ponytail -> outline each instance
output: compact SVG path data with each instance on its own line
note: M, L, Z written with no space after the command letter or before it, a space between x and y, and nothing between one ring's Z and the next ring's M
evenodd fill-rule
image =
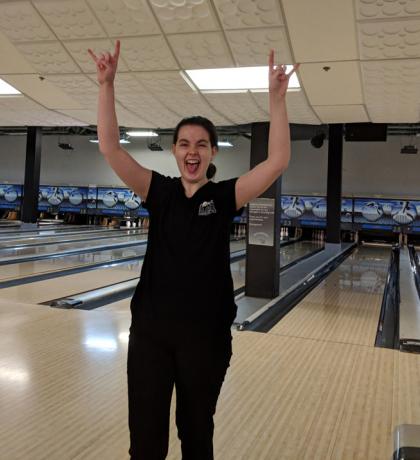
M217 170L216 166L212 163L210 163L207 170L206 175L207 179L211 180L215 175Z

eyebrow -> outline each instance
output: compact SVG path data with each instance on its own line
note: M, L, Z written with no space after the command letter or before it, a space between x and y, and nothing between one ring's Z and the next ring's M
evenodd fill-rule
M177 140L179 141L177 142L191 142L188 139L182 138ZM196 142L199 143L204 142L208 144L209 142L209 141L205 139L201 139Z

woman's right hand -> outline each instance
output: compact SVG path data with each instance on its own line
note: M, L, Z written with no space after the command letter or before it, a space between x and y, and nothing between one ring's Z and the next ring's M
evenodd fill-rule
M109 52L105 53L101 53L98 57L91 49L88 49L88 52L94 61L96 65L97 73L97 79L100 84L108 83L112 83L114 80L117 68L120 51L120 41L116 40L115 49L113 56Z

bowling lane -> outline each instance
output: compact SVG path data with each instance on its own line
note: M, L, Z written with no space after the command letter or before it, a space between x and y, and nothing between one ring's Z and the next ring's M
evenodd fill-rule
M311 292L288 314L275 326L271 329L270 333L274 334L326 341L363 345L374 347L378 322L387 275L391 250L387 248L362 246L357 249L335 270Z
M14 233L28 235L35 234L42 234L45 232L55 232L80 231L86 231L104 229L105 231L109 228L100 226L88 225L70 225L64 224L62 225L52 225L38 226L33 229L32 228L22 229L20 226L11 228L4 228L0 229L0 236L6 236L8 234Z
M321 242L300 241L284 247L280 249L280 266L283 267L308 254L324 246ZM245 287L245 274L246 260L245 258L230 264L231 268L234 290L235 290ZM114 311L127 311L131 300L128 298L100 307L99 310ZM245 240L237 242L231 242L231 253L235 250L245 249L246 244Z
M105 263L111 263L118 259L126 257L133 257L144 256L146 249L146 245L140 245L127 248L118 248L107 250L106 249L90 253L70 255L63 257L58 257L34 261L29 261L1 266L0 275L0 281L5 282L13 279L17 279L32 275L38 275L61 271L62 270L85 267L90 264ZM235 252L239 250L245 249L245 241L231 241L231 251Z
M146 249L146 245L141 245L128 248L117 248L110 250L105 250L94 252L46 259L35 261L31 261L1 266L0 273L0 281L3 282L14 279L17 279L32 275L39 275L68 269L83 268L90 264L105 263L111 263L117 259L128 257L144 256ZM3 291L4 290L0 290L0 296Z
M280 266L283 267L307 255L324 247L324 243L320 241L299 241L295 243L284 247L280 249Z
M124 281L138 277L140 273L143 261L143 259L114 267L97 268L89 271L61 277L56 279L52 279L6 288L0 290L0 298L7 299L27 303L39 303L54 299L72 295L73 294L95 289L107 285ZM125 251L125 256L134 255L144 255L146 249L146 245L142 245L144 246L131 248ZM90 256L95 256L103 253L97 253L88 255L80 255L78 264L89 263L91 260ZM245 248L244 242L234 241L232 247L232 252ZM121 256L120 250L108 251L108 257L116 258ZM53 260L41 261L47 263L53 262ZM4 266L5 270L12 266ZM48 270L44 263L44 270Z
M102 240L95 240L95 242L89 241L84 241L64 243L60 244L61 243L43 246L34 246L12 249L1 249L0 255L4 261L10 258L28 256L36 256L52 254L64 252L68 250L82 250L84 249L89 250L104 245L111 245L127 243L138 241L138 242L145 241L145 235L141 234L137 234L130 236L118 237L110 236L109 238Z
M90 232L86 234L85 232L66 233L60 235L56 234L52 236L47 235L37 236L33 236L28 238L24 237L24 238L21 237L3 241L0 240L0 257L3 253L3 250L12 248L16 246L37 245L56 243L60 243L78 241L86 241L90 239L103 239L111 237L127 236L139 234L147 234L147 229L131 228L129 229L118 229L105 232L101 231Z

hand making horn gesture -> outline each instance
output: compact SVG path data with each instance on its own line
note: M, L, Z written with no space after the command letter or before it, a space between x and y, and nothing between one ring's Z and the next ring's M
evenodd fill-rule
M274 50L271 50L269 56L269 92L274 95L284 97L286 93L291 75L298 69L300 64L295 64L290 72L286 73L286 65L274 65Z
M94 52L90 49L87 50L94 61L96 65L97 73L97 78L100 85L107 82L112 83L114 80L117 68L120 51L120 42L118 39L115 44L115 48L114 55L108 52L104 53L100 53L97 57Z

